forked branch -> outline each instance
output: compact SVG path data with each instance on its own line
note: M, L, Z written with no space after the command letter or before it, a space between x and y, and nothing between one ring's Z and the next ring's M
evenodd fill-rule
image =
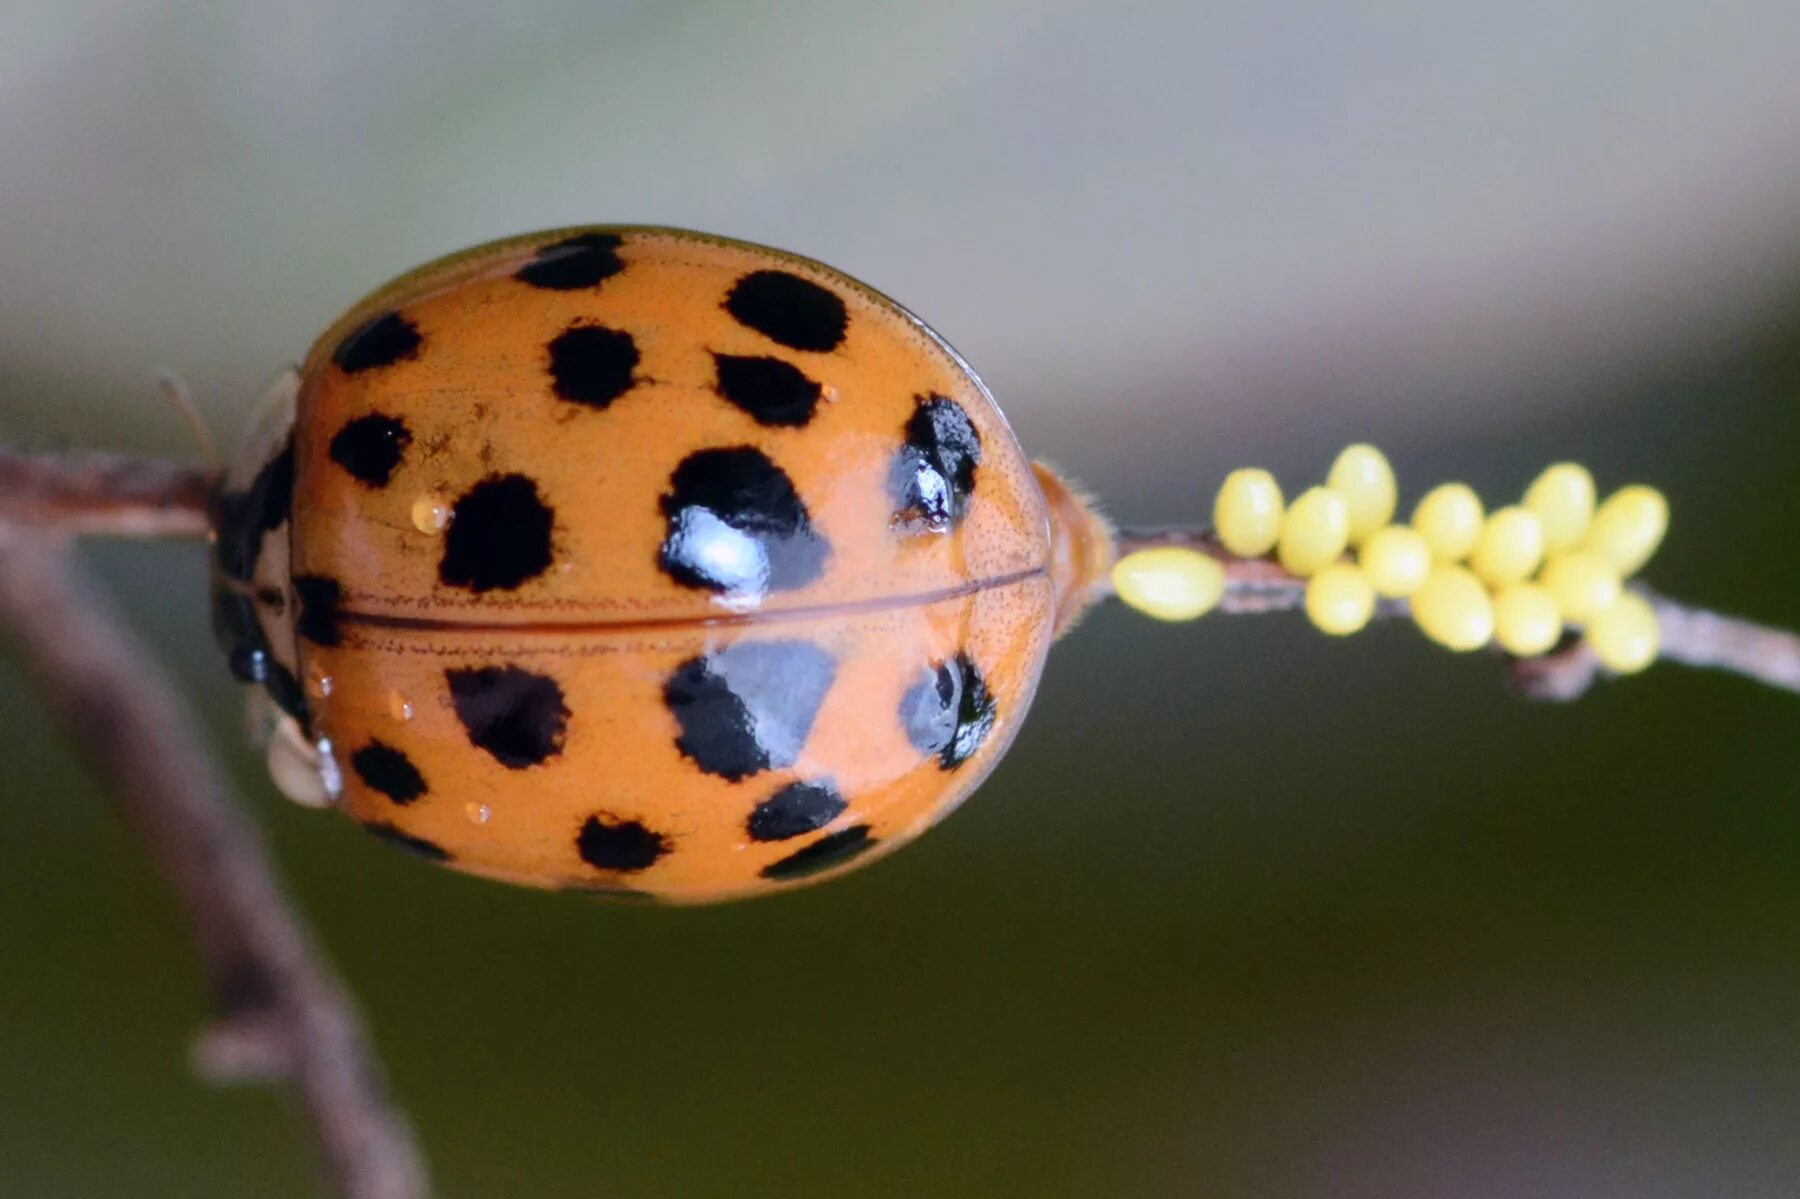
M66 549L69 535L204 537L212 474L175 463L105 455L29 456L0 448L0 619L49 704L102 776L124 816L175 888L194 932L218 1012L218 1023L196 1042L195 1064L210 1077L224 1080L281 1079L292 1085L306 1111L334 1190L345 1199L415 1199L428 1191L425 1167L408 1124L394 1105L351 999L323 960L278 880L253 826L232 800L178 693L150 654L79 580ZM1675 603L1645 590L1660 619L1663 658L1732 672L1800 692L1800 636ZM1120 552L1160 545L1196 547L1223 562L1228 580L1220 611L1258 613L1301 608L1306 584L1269 560L1233 558L1205 530L1122 534ZM1509 663L1517 685L1538 698L1574 698L1600 673L1591 651L1577 641L1548 656ZM1406 603L1389 601L1377 610L1383 616L1406 615Z

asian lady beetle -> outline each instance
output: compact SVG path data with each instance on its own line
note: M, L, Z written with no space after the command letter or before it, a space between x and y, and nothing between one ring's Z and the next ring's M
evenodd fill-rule
M772 249L673 229L601 226L513 238L444 258L388 284L341 317L283 381L215 500L215 626L239 678L262 687L281 713L270 751L276 780L295 797L339 805L381 839L458 869L525 884L699 902L755 893L864 863L916 836L956 807L995 765L1025 716L1052 637L1071 622L1112 557L1106 526L1049 471L1028 461L982 382L933 331L886 297L823 265Z

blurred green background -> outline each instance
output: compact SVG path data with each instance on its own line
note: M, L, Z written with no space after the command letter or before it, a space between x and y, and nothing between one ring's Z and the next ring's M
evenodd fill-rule
M449 249L522 229L588 221L668 222L789 246L863 276L929 318L984 372L1031 452L1064 465L1129 521L1198 519L1226 468L1257 462L1299 487L1357 437L1389 449L1410 498L1451 476L1502 498L1555 458L1581 456L1607 486L1642 477L1673 497L1673 532L1650 577L1677 596L1800 624L1794 477L1800 454L1800 10L1788 1L1442 5L949 3L201 3L11 0L0 11L0 435L12 445L192 452L151 385L158 364L186 376L220 433L338 310L389 275ZM178 674L370 1020L447 1196L1792 1196L1800 1170L1800 700L1668 666L1556 709L1509 698L1489 661L1454 659L1399 627L1332 644L1287 617L1159 627L1102 609L1056 650L1026 732L975 802L918 846L833 884L735 907L663 911L512 891L395 856L342 820L285 806L241 740L241 698L208 643L198 546L97 546L85 557ZM0 1195L308 1196L315 1177L301 1128L277 1096L204 1090L184 1072L184 1043L205 1016L197 969L167 896L15 671L0 671L0 879Z

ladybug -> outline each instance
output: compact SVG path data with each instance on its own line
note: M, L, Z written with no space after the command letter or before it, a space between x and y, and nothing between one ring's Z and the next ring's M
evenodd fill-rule
M943 819L990 773L1026 716L1051 640L1074 620L1113 556L1108 527L1067 485L1025 456L982 381L932 329L877 291L820 263L762 246L663 227L603 226L514 237L439 259L382 287L339 319L277 384L212 502L214 627L238 678L258 687L274 713L268 755L277 785L300 801L341 808L379 839L455 869L540 887L702 902L773 891L869 862Z

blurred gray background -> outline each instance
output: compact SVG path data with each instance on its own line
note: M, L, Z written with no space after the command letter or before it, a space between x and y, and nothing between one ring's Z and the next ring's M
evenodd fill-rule
M253 4L0 0L0 437L12 444L193 454L190 438L152 389L156 366L177 370L227 441L268 377L363 291L425 258L501 234L564 223L638 221L690 226L794 248L864 277L931 320L986 375L1027 447L1088 483L1124 521L1200 520L1225 469L1261 463L1298 489L1358 437L1391 451L1406 497L1453 476L1503 500L1552 459L1582 457L1608 486L1644 478L1672 495L1673 532L1650 577L1667 591L1793 626L1800 618L1793 512L1800 412L1800 9L1789 0L1471 4L597 2ZM1508 698L1488 661L1453 659L1400 627L1333 644L1284 617L1164 628L1102 610L1056 649L1028 730L976 802L916 847L844 880L772 900L697 911L642 910L508 890L400 859L340 819L285 807L240 739L240 697L209 645L198 546L95 547L87 558L179 674L366 1011L449 1196L1788 1196L1800 1174L1800 701L1666 666L1559 710ZM280 1099L203 1090L184 1073L183 1044L205 1013L197 970L167 897L18 677L1 671L0 878L0 1194L307 1196L308 1146Z

